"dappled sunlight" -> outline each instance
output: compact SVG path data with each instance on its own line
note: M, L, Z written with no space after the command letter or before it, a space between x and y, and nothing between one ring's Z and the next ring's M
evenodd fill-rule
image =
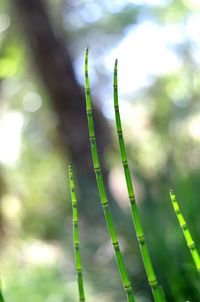
M17 237L21 235L22 233L22 228L21 221L23 213L23 209L22 206L21 201L18 196L10 193L9 195L8 193L4 195L3 196L1 200L1 207L2 213L4 216L4 230L8 236L13 237Z
M12 165L16 162L20 155L21 140L23 123L23 116L20 112L16 111L12 111L3 115L3 116L0 121L0 142L1 146L0 151L0 161L5 164Z
M54 264L61 260L63 258L62 251L58 244L54 244L46 243L42 241L29 241L23 248L22 253L23 257L22 257L24 262L28 264L41 265L49 265L54 263Z
M200 143L200 115L195 116L191 117L188 123L188 128L190 136L195 140L199 141Z
M23 106L26 111L31 112L35 112L39 110L42 104L42 102L41 98L39 94L34 92L28 92L28 93L24 95L23 99L22 103L23 101Z
M200 5L199 0L182 0L183 3L190 9L194 9L195 10L200 8Z
M119 80L120 93L123 94L132 93L142 87L150 85L153 81L153 77L173 72L180 68L181 62L177 55L168 47L168 41L172 41L170 37L172 34L172 39L180 34L180 29L170 26L162 31L159 26L152 22L147 21L134 28L129 28L125 37L120 43L106 58L106 64L111 72L113 68L113 63L116 57L119 59ZM149 35L151 38L149 41Z

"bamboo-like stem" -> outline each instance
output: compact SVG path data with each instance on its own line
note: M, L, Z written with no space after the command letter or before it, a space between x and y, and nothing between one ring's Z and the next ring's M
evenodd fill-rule
M72 205L73 217L73 236L74 244L75 258L75 262L77 277L78 286L79 296L79 300L80 302L84 302L85 300L84 290L83 281L82 270L80 253L79 240L78 218L78 214L77 201L75 190L74 180L72 168L73 167L69 166L69 176L70 188Z
M179 223L186 241L188 247L190 251L196 268L199 274L200 274L200 257L195 245L195 242L194 242L187 225L185 220L182 214L177 200L173 190L171 188L170 192L170 196L173 207Z
M143 230L139 213L136 203L135 197L130 170L128 164L125 144L124 141L121 123L118 100L118 72L117 61L116 59L114 69L114 77L113 81L114 89L114 101L115 115L116 127L120 149L121 159L123 165L126 182L129 198L131 206L131 212L134 225L137 236L144 265L148 279L149 284L152 290L153 297L155 302L163 302L163 297L160 290L154 271L148 248L145 240Z
M85 84L86 106L87 116L88 122L88 126L90 141L92 157L94 170L96 175L97 184L101 202L102 207L107 225L108 230L110 237L114 250L119 271L123 285L127 298L129 302L134 302L135 300L132 291L132 287L127 272L122 255L120 249L117 236L112 217L110 212L109 205L106 194L102 175L100 166L98 153L95 134L93 118L92 108L90 92L90 88L88 72L88 47L85 54Z

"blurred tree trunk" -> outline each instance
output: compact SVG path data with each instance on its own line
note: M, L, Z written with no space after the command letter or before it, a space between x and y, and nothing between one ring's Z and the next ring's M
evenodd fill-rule
M33 54L34 62L38 70L42 80L49 95L53 108L58 116L61 141L66 150L70 154L71 159L78 170L86 171L90 172L92 170L86 117L84 94L83 90L76 80L72 64L72 59L67 49L67 40L64 44L60 38L56 36L47 14L45 5L42 0L12 0L19 20L25 32L29 46ZM109 131L108 126L100 110L94 107L95 115L95 125L98 138L100 155L102 156L105 148L109 141Z
M67 48L67 40L64 44L60 38L55 34L46 11L45 3L41 0L12 0L13 5L17 16L26 35L27 41L33 55L34 63L48 93L53 109L58 114L59 126L60 140L65 152L69 155L78 176L80 189L83 198L92 202L97 195L94 175L92 167L86 116L84 94L83 88L79 85L76 79L72 64L72 60ZM105 148L108 144L110 139L108 125L101 112L94 105L95 125L98 140L100 155L100 159L102 159ZM102 166L103 174L107 175L106 168Z

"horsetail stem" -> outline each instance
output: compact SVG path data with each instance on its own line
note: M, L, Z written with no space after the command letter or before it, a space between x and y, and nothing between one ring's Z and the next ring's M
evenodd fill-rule
M78 216L77 200L75 190L74 180L72 168L73 167L69 166L69 176L70 188L72 205L73 219L73 237L74 243L75 259L75 263L77 276L79 295L79 300L80 302L84 302L85 300L82 271L81 262L80 252L79 241Z
M131 206L131 213L137 236L144 265L148 279L149 284L152 290L153 297L155 302L160 302L164 301L153 269L152 263L147 245L145 240L139 212L136 204L134 191L132 181L130 170L128 164L125 144L124 141L121 123L118 100L118 62L116 59L114 67L114 77L113 81L114 91L114 98L115 118L119 144L120 149L121 159L123 165L127 188L130 202Z
M173 190L171 188L170 192L170 196L173 207L178 220L184 236L188 247L190 251L195 264L195 266L199 274L200 274L200 257L195 245L195 244L189 230L185 220L182 214L177 200Z
M93 165L96 177L98 189L100 197L102 207L107 225L108 230L110 237L114 250L119 271L125 292L127 296L127 300L130 302L134 302L135 300L132 291L131 282L130 282L124 262L120 249L117 236L112 217L110 212L109 205L106 194L102 175L100 166L98 153L95 134L93 118L92 108L90 92L90 88L88 70L88 47L85 53L85 84L86 106L87 116L90 141Z

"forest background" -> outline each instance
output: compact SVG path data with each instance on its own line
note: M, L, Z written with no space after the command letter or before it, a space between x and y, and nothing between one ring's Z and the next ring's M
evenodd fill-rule
M73 165L76 177L80 219L80 238L87 301L126 301L118 274L111 245L108 236L98 196L91 158L86 120L84 93L84 54L86 46L90 45L90 60L89 69L95 114L95 125L102 166L110 198L112 212L137 301L148 302L152 300L132 223L115 130L113 105L112 76L115 58L119 59L119 95L123 127L137 200L147 240L159 282L164 286L169 302L199 301L200 293L199 280L175 217L169 198L169 188L174 188L184 214L199 249L200 220L199 215L200 175L200 3L194 0L125 0L121 1L51 0L1 0L0 5L0 225L1 250L0 257L3 291L7 302L22 302L25 296L31 302L78 301L72 235L72 217L67 168L69 162Z

